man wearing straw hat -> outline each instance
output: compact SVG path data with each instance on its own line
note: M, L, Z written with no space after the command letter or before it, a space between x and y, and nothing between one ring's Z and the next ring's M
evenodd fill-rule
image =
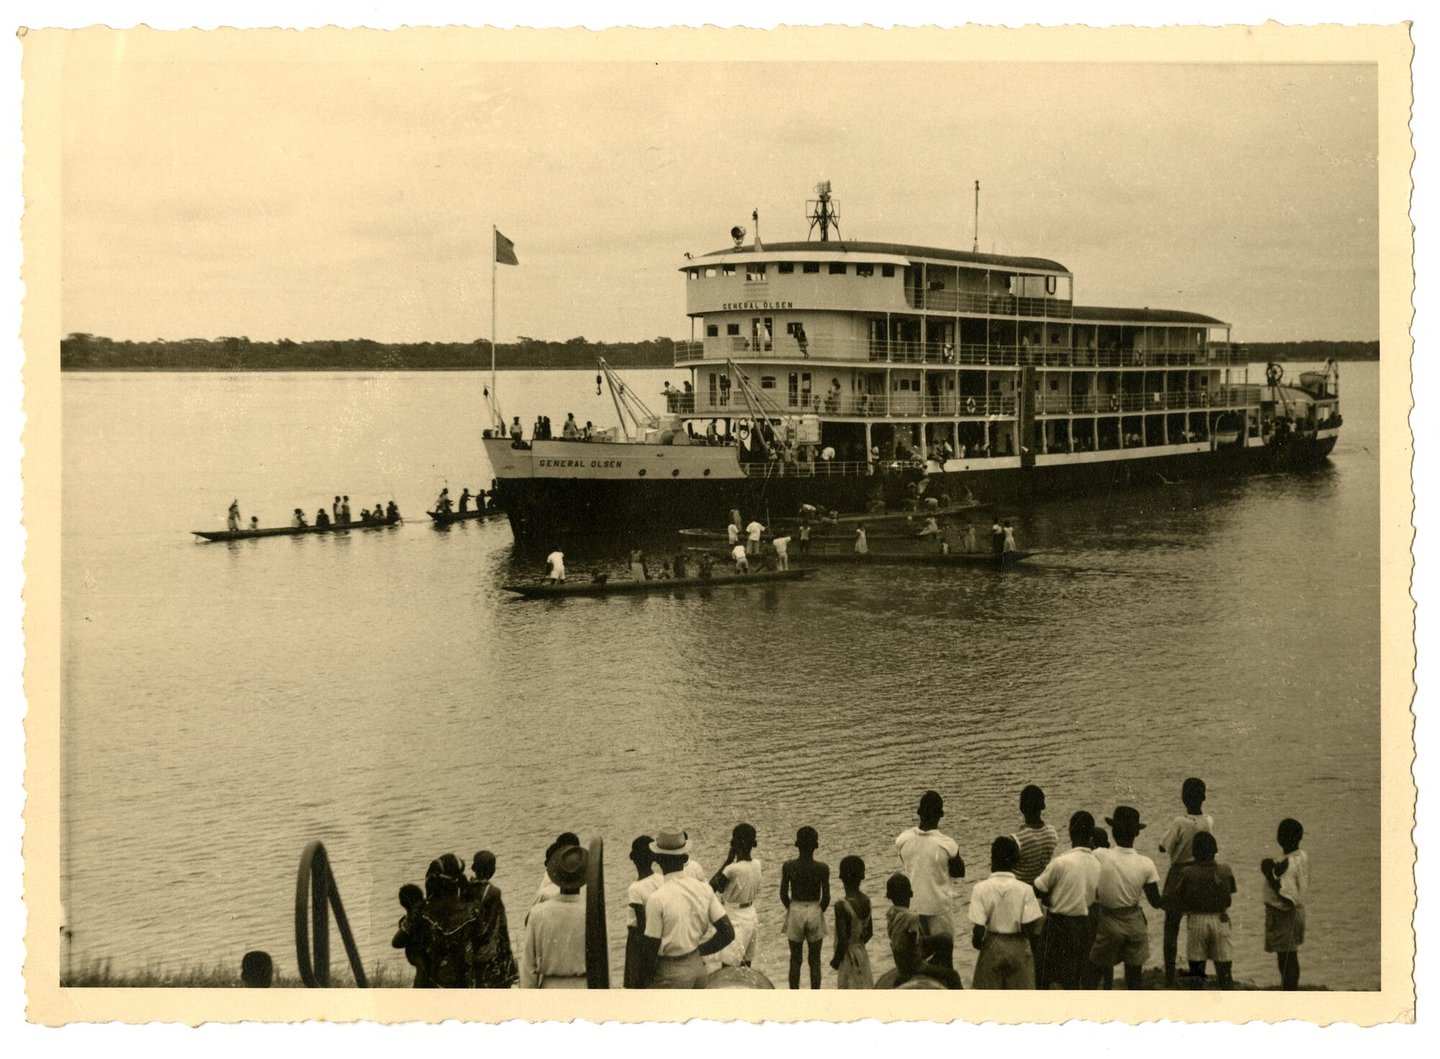
M586 962L586 908L580 897L580 889L585 884L588 859L586 851L577 845L566 845L554 850L547 859L546 870L550 879L559 889L559 894L533 907L527 920L520 972L520 987L587 989Z
M1153 860L1136 852L1132 845L1143 827L1138 809L1120 804L1105 822L1110 826L1115 847L1102 855L1096 898L1101 909L1088 961L1095 967L1108 970L1123 961L1127 990L1140 989L1143 966L1150 953L1147 921L1140 902L1142 896L1156 909L1162 908L1158 873Z
M664 879L646 901L644 931L647 948L640 961L638 981L641 988L705 988L707 972L702 958L727 948L736 934L717 893L704 881L691 877L685 870L691 847L687 834L677 827L658 830L650 848ZM713 925L714 936L701 941Z

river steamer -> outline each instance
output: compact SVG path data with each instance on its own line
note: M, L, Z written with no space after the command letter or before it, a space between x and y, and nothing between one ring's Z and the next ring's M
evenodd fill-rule
M827 184L809 212L819 240L763 244L733 228L733 246L684 261L692 341L676 343L675 366L689 377L655 413L602 363L621 426L587 442L560 438L516 443L492 430L484 441L517 539L551 539L558 533L634 531L670 525L722 525L733 508L766 521L794 515L803 503L854 513L901 505L916 494L988 502L1074 494L1194 478L1313 467L1327 459L1341 426L1336 365L1286 381L1278 364L1252 382L1248 355L1225 321L1190 311L1080 306L1073 301L1074 275L1047 259L841 239Z

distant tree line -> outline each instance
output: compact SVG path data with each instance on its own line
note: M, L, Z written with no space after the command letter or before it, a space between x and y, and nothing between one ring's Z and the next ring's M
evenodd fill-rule
M445 343L383 343L368 339L255 342L244 336L143 341L119 340L77 331L61 341L61 371L180 371L487 370L491 361L489 340ZM600 356L618 368L673 366L675 341L666 337L626 342L591 342L580 335L561 342L521 336L517 342L496 345L496 367L507 369L590 368ZM1312 341L1249 343L1252 359L1320 363L1329 358L1351 361L1379 360L1379 341Z
M489 370L490 342L484 338L470 342L384 343L368 339L329 340L296 342L287 338L272 342L253 341L244 336L143 341L120 340L79 332L67 335L61 342L61 371L178 371ZM600 356L616 367L671 366L674 356L674 341L666 337L630 342L593 342L578 336L565 341L549 341L522 336L517 343L497 343L495 361L498 369L590 368Z
M1314 362L1318 365L1331 358L1341 361L1378 361L1380 354L1379 341L1336 341L1311 340L1303 341L1264 343L1244 343L1254 361L1301 362Z

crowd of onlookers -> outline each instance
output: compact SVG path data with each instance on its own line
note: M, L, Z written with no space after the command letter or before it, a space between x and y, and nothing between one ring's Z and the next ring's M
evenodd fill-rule
M1068 817L1068 849L1045 817L1045 796L1038 786L1025 787L1018 802L1024 825L990 843L988 875L971 889L968 910L969 941L979 953L970 986L983 989L1110 988L1118 964L1127 989L1143 988L1142 972L1151 953L1146 906L1163 915L1162 956L1165 984L1204 985L1209 964L1221 989L1233 987L1230 907L1239 889L1233 869L1219 859L1214 820L1204 809L1206 784L1192 777L1180 789L1184 810L1167 824L1157 847L1169 860L1163 876L1152 859L1134 850L1135 839L1147 826L1136 808L1120 804L1100 827L1089 810ZM868 867L860 856L843 856L837 868L842 895L832 897L830 866L815 857L821 838L812 826L797 830L794 856L781 866L778 893L789 952L789 987L799 989L806 968L811 989L821 988L824 941L834 938L830 965L838 988L963 988L953 960L958 928L951 914L954 882L967 874L958 846L940 827L945 805L939 793L927 790L918 803L917 823L894 839L901 869L885 881L885 927L893 966L875 975L865 946L874 934L874 911L864 887ZM495 856L476 853L471 876L451 853L432 861L423 888L409 884L399 892L405 912L393 941L414 966L416 987L583 988L587 985L585 889L589 855L573 833L564 833L545 852L545 873L525 915L518 963L512 953L504 902L493 882ZM739 983L769 987L757 970L763 876L757 829L743 822L734 828L726 861L711 875L696 862L687 832L672 827L633 840L629 856L636 873L626 892L627 932L623 983L626 988L691 988ZM1265 950L1276 954L1282 989L1298 988L1310 870L1300 822L1287 818L1277 828L1278 855L1261 861L1258 890L1265 909ZM1178 967L1181 926L1186 930L1184 968Z

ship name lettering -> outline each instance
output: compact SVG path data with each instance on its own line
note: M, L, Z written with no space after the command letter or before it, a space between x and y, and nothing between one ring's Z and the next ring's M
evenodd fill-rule
M722 303L722 310L770 310L793 309L794 305L793 301L776 301L760 300L758 301L749 301Z

